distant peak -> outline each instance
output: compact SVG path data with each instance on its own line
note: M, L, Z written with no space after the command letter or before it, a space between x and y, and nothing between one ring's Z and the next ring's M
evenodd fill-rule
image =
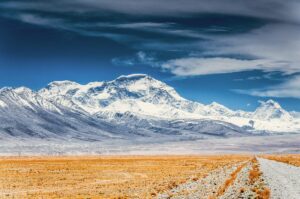
M100 82L94 81L96 82L90 82L87 84L86 85L86 86L95 87L102 86L104 82Z
M272 107L280 109L281 107L279 103L271 99L270 99L266 101L260 101L258 102L262 105L259 106L267 107L265 106Z
M224 106L220 104L214 101L215 102L213 102L210 104L208 105L213 106L222 106L222 107Z
M67 80L64 80L60 81L54 81L49 83L48 86L52 87L53 86L61 86L76 85L80 85L78 83L71 81Z
M30 89L26 87L22 86L22 87L15 88L14 91L19 94L22 93L30 93L34 92Z
M263 120L276 119L287 120L291 120L292 118L292 116L285 110L281 107L279 103L278 103L273 100L269 100L265 101L259 101L259 102L261 105L255 110L254 114L254 118Z

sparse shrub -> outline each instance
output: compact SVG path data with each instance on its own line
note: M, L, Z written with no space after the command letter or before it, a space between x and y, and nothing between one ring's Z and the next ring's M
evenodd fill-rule
M244 193L245 192L245 188L241 187L243 188L240 188L240 193Z

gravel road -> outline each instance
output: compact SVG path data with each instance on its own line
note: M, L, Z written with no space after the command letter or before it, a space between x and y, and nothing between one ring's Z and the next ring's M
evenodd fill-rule
M192 199L207 198L216 192L221 185L225 183L224 182L237 167L237 166L241 164L236 164L235 166L231 167L226 167L220 168L209 173L206 177L201 179L197 181L189 181L165 193L159 195L156 199Z
M258 160L260 164L260 168L263 173L263 176L268 186L270 187L271 191L271 198L274 199L300 199L300 167L298 167L279 162L271 160L261 159L263 158L258 158Z

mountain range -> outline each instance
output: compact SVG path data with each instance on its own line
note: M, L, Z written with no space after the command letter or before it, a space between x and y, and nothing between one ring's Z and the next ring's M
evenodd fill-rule
M13 88L5 87L0 90L0 139L39 139L50 140L54 139L65 140L99 141L108 139L137 140L157 139L161 141L166 140L187 140L202 139L214 137L237 137L267 134L298 133L300 128L300 121L298 112L289 112L285 110L276 102L272 100L261 102L259 107L253 113L240 110L232 110L215 102L207 105L185 99L178 94L172 87L145 74L134 74L126 76L121 76L112 81L102 82L92 82L85 85L70 81L58 81L52 82L38 92L25 87Z

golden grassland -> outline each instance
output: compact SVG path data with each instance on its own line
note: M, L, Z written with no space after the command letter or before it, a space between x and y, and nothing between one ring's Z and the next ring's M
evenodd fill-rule
M230 166L250 159L250 157L245 155L221 155L219 156L112 156L90 157L30 157L18 158L14 157L0 158L0 198L151 198L162 192L167 191L190 179L199 179L206 176L210 172L215 169L226 166Z
M267 155L261 156L268 159L277 161L289 164L296 166L300 166L300 154L287 154L283 155Z

